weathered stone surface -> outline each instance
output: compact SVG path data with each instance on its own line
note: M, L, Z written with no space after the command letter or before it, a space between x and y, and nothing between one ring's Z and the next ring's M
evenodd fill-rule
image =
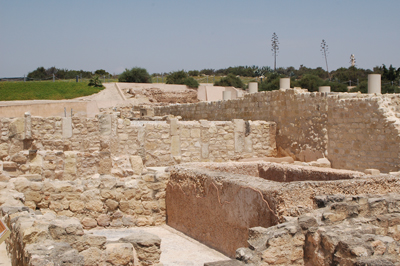
M102 214L96 219L99 226L103 226L103 227L111 225L110 224L110 218L109 216L105 214Z
M83 217L82 224L85 228L92 228L97 226L97 221L95 219L86 217L84 219Z
M94 247L92 247L85 250L80 253L84 258L84 265L87 266L93 266L98 265L103 262L102 256L103 254L101 249Z
M132 263L134 262L133 251L133 247L131 244L127 243L112 243L106 245L105 255L106 261L112 264L113 265L127 265L128 263Z
M133 172L133 174L140 175L143 171L144 167L142 159L140 156L131 156L129 157Z

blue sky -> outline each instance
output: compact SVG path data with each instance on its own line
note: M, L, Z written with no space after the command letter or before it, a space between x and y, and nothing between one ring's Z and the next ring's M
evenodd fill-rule
M92 71L103 69L111 73L121 73L125 68L140 67L146 68L149 73L210 68L216 69L242 65L274 66L271 48L271 37L275 31L280 41L277 67L293 66L297 68L302 64L308 67L325 67L325 62L320 50L321 40L325 39L329 47L328 63L330 70L349 66L350 55L355 54L357 67L371 69L375 66L385 64L400 67L400 0L373 1L369 0L340 0L336 1L286 0L211 1L207 0L197 1L186 0L108 1L98 0L94 1L0 0L0 77L22 76L40 66Z

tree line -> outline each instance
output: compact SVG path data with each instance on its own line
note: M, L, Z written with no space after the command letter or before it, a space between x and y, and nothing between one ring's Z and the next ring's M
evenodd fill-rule
M92 78L94 75L103 76L107 76L111 74L102 69L96 70L95 72L80 70L76 70L60 69L53 66L54 67L47 68L47 69L42 66L37 68L37 69L33 71L28 73L27 77L30 79L37 80L41 80L52 79L54 73L55 78L60 79L75 79L76 77L77 76L88 79Z

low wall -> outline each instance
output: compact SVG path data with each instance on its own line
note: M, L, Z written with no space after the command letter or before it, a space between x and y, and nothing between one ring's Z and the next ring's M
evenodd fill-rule
M83 231L83 227L77 219L63 216L59 216L49 213L43 215L37 214L24 207L1 207L1 213L11 231L10 237L7 241L7 248L10 254L12 265L26 266L43 265L73 265L77 266L90 265L137 265L144 266L158 264L161 252L160 247L161 240L156 236L149 233L142 232L132 234L113 242L108 242L105 236L94 235Z
M30 112L32 116L41 116L45 117L50 116L57 116L64 117L65 113L64 108L66 108L67 116L71 116L71 109L74 116L89 117L93 117L99 113L98 107L96 102L72 101L30 101L22 102L24 101L8 102L0 102L0 117L24 117L25 112Z
M155 107L155 115L178 115L187 120L196 120L205 119L213 121L237 119L275 121L277 126L276 140L278 151L281 155L290 155L301 161L313 161L318 158L325 157L330 160L334 168L340 168L363 171L368 168L378 168L381 172L400 171L400 133L400 110L399 106L400 95L396 94L376 95L369 95L354 93L312 93L291 89L244 95L243 99L213 102L205 102L193 104L178 104L161 107Z
M65 170L65 160L69 160L69 170L78 175L81 168L83 174L111 174L113 169L117 169L122 158L128 158L132 156L140 156L146 166L165 166L183 162L214 161L220 162L245 158L272 156L276 156L275 131L275 123L260 121L253 121L247 122L240 120L217 122L202 121L198 122L181 122L173 118L167 122L131 121L127 119L118 119L114 114L104 114L94 118L63 117L34 117L27 115L23 118L0 118L0 159L7 165L13 164L19 173L49 175ZM29 168L32 163L43 168L33 172ZM51 161L47 166L45 161Z
M172 168L170 180L167 186L166 203L168 225L234 258L237 247L247 247L248 229L255 226L267 227L284 222L290 217L296 217L310 212L317 208L315 198L319 195L341 194L348 195L356 195L370 193L379 194L400 193L400 178L386 175L373 177L367 177L363 173L344 170L326 169L318 169L310 167L280 165L273 163L258 162L256 163L223 163L219 164L207 163L196 163L179 165ZM297 174L297 182L282 182L283 173ZM313 180L312 172L315 170L322 181ZM263 177L238 174L246 171ZM275 173L271 172L266 176L266 169L274 169ZM282 181L277 182L264 179L265 178Z
M10 179L8 189L23 193L24 197L24 205L34 210L39 210L44 213L49 212L70 217L78 218L83 225L85 229L97 227L121 227L144 226L160 225L165 223L165 189L169 174L165 172L154 172L145 174L131 178L120 178L104 175L97 175L75 181L45 180L43 181L31 181L22 176Z

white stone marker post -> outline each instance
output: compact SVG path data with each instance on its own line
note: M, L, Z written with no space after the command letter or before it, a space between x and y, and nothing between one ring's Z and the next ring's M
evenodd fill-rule
M320 86L319 88L319 92L331 92L331 87L329 86Z
M368 94L375 94L373 93L381 94L381 75L379 74L368 74Z
M280 78L280 89L290 89L290 78Z
M231 91L223 91L223 100L230 100L231 98Z
M257 93L258 91L258 83L256 82L249 82L248 87L248 92L251 93Z

